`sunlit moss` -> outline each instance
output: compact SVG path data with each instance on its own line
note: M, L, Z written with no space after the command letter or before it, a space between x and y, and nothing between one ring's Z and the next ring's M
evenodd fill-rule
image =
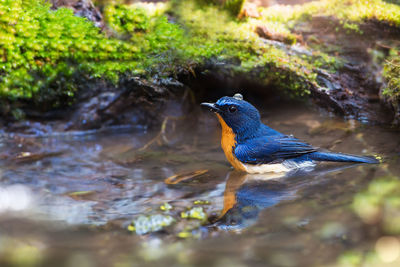
M214 4L228 11L231 15L236 16L238 16L241 12L243 8L244 4L246 0L197 0L206 4Z
M210 60L234 64L229 65L233 75L238 74L255 75L257 80L265 84L271 84L293 96L302 96L309 93L310 86L316 86L316 68L334 70L342 64L337 58L315 51L308 55L288 52L286 48L274 46L265 42L255 33L255 29L260 23L283 36L292 43L298 39L290 30L297 23L318 14L337 17L347 29L356 30L358 23L370 19L384 20L389 24L396 26L400 24L399 7L382 1L352 1L348 0L318 1L300 6L276 7L272 6L261 11L262 16L258 19L251 18L240 21L233 17L229 6L241 9L244 1L221 1L226 8L222 9L215 5L199 5L199 0L173 1L169 4L145 5L104 4L104 16L109 28L106 35L84 18L74 16L71 10L63 8L53 11L45 1L25 0L4 0L0 4L0 98L11 100L32 100L44 110L71 104L85 81L92 79L102 79L116 84L122 76L155 76L162 77L173 76L184 71L192 71L193 67L203 65ZM172 14L175 22L169 22L165 12ZM388 89L389 94L394 95L392 89ZM391 84L397 84L395 78Z
M122 75L147 75L170 76L211 59L224 62L239 60L240 64L231 69L236 72L246 73L258 68L263 70L259 74L259 79L267 83L273 83L290 90L292 95L302 95L308 93L308 84L304 81L315 81L315 75L312 71L312 67L330 63L331 57L318 53L309 58L290 55L285 51L262 42L254 32L254 24L236 21L227 11L221 10L215 6L198 6L196 1L174 2L170 8L180 24L170 23L164 13L167 9L167 5L150 5L136 4L131 6L111 4L104 7L105 19L112 30L110 38L85 19L74 16L71 10L63 8L54 11L43 1L1 1L0 6L0 45L0 66L2 74L0 78L0 96L11 100L22 99L32 99L44 109L67 105L73 102L81 84L88 79L104 79L116 84ZM226 6L233 1L225 1Z
M384 64L384 68L383 75L386 81L386 85L383 90L382 92L384 96L390 99L392 103L396 105L400 100L400 52L396 50L392 50L391 54L393 55L387 60L388 61Z
M43 1L27 0L7 1L0 1L0 96L12 99L33 99L38 102L51 102L51 107L69 103L69 99L73 99L77 90L76 79L85 73L84 70L90 68L94 76L104 75L107 79L116 76L111 72L102 71L105 62L113 62L112 70L125 71L118 63L122 59L126 61L137 61L140 57L137 47L132 44L126 43L119 40L106 38L92 23L83 18L74 16L71 9L61 8L52 12L49 5Z
M243 8L243 6L245 2L245 0L225 0L224 3L224 7L235 16L239 15Z
M287 6L273 6L268 8L264 8L261 12L262 16L258 19L270 25L275 24L274 28L281 28L281 31L287 31L297 23L301 21L309 20L315 15L331 17L335 18L342 24L343 28L357 32L361 32L358 25L363 22L370 20L384 21L390 25L398 27L400 26L400 6L381 0L372 0L368 1L360 0L322 0L308 3L303 5Z
M240 61L231 69L236 73L254 73L258 71L258 80L267 84L273 84L278 88L286 90L292 95L303 95L309 93L308 82L315 82L316 75L312 70L317 65L321 63L327 65L331 58L320 53L316 53L315 55L302 57L288 53L282 49L266 43L255 33L255 25L251 23L237 21L232 19L228 13L224 12L213 6L204 7L204 6L199 7L195 1L187 1L183 4L179 1L173 1L173 5L172 10L179 23L183 25L187 30L192 42L197 45L185 48L185 53L191 54L193 58L203 57L204 58L214 58L219 61L225 62Z

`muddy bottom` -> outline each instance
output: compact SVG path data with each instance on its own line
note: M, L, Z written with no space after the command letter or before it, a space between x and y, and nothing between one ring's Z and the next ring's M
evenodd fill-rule
M381 165L320 164L316 169L289 174L247 175L233 171L227 162L219 145L220 129L215 118L205 110L188 119L170 118L164 122L163 132L120 127L101 132L77 132L40 136L5 133L0 139L0 265L31 266L239 266L245 265L306 266L336 264L339 256L354 248L373 248L379 232L370 231L369 226L350 208L355 195L366 188L371 181L387 175L400 176L399 156L400 148L399 132L388 128L338 119L309 108L291 105L262 112L263 121L273 128L305 140L314 145L331 150L356 154L378 154L386 160Z

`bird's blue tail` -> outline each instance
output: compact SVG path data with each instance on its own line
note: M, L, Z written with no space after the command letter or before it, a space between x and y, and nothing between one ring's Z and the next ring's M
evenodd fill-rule
M308 153L309 159L311 159L317 161L323 161L344 162L349 162L364 163L375 164L379 163L379 160L372 156L359 156L346 154L329 152L318 152L320 151L309 154Z

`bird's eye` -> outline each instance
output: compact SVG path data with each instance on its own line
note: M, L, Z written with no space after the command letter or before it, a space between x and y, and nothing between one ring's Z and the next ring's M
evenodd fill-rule
M228 110L229 110L230 113L233 113L237 111L237 108L234 106L229 106Z

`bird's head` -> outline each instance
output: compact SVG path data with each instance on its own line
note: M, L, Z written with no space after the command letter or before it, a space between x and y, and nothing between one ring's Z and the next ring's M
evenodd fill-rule
M232 97L228 97L226 96L221 98L215 103L201 103L201 105L207 107L212 111L216 113L232 130L238 137L242 137L244 138L257 130L261 123L260 119L260 115L257 109L253 105L248 102L244 100L241 94L236 94Z

